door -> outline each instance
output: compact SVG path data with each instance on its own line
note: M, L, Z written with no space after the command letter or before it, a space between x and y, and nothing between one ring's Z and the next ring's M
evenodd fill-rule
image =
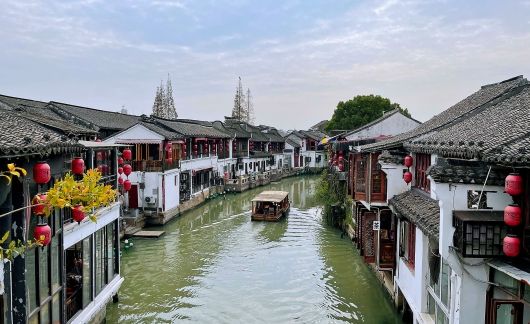
M364 212L362 215L362 245L364 258L367 263L375 263L375 236L378 232L373 230L373 224L376 219L376 214L372 212Z
M131 188L128 193L129 203L128 207L131 208L138 208L138 185L132 185Z

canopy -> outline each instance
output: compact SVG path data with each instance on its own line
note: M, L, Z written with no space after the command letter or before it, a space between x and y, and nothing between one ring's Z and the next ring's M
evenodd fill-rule
M282 201L288 196L288 192L284 191L264 191L255 197L252 201L252 202L259 201L264 202L262 201L269 202L274 202L278 203Z

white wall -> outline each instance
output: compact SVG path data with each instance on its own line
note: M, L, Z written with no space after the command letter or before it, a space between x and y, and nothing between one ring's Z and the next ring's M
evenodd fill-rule
M447 260L450 266L457 275L459 279L459 286L454 288L458 291L457 300L453 301L459 306L451 309L452 315L455 319L455 323L460 323L483 322L484 318L486 302L486 293L487 285L480 281L489 281L489 271L482 258L466 258L468 264L478 264L475 266L467 266L462 263L454 251L449 248L453 245L453 237L454 229L452 221L453 210L469 210L467 204L467 190L473 190L478 191L482 190L482 185L478 184L466 184L458 183L454 184L442 183L435 183L431 178L431 197L440 201L440 235L439 246L442 257ZM487 193L487 200L488 206L495 210L500 211L504 209L508 204L512 203L511 197L503 192L504 187L498 186L485 186L483 191L495 191Z
M164 180L164 193L163 191L165 201L164 204L164 211L166 211L178 207L180 199L179 193L180 185L180 173L179 169L175 169L168 171L163 174Z
M409 267L402 257L399 256L399 247L396 249L397 271L395 280L414 314L414 324L419 317L419 313L426 312L426 303L427 293L426 288L428 284L428 262L427 253L429 253L428 248L428 237L424 235L420 229L416 227L415 242L415 266L413 270L409 268ZM397 241L399 245L401 232L398 230ZM400 228L400 222L398 222L398 229Z
M383 135L389 136L393 136L413 129L419 125L419 122L413 120L399 113L395 113L382 121L371 126L362 129L354 133L347 135L346 138L349 141L354 141L364 139L377 137Z
M162 135L156 133L139 124L137 124L125 130L110 137L107 138L102 142L107 143L113 143L127 142L132 140L135 141L145 140L144 144L145 143L159 143L165 139Z
M391 163L386 163L380 162L381 170L386 174L387 182L387 202L396 195L407 191L410 185L407 185L403 179L403 173L407 168L403 165L399 165Z

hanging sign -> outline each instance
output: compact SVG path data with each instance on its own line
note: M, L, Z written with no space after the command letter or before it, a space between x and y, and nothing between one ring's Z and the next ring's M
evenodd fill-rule
M373 230L375 231L379 231L380 229L380 221L373 221Z

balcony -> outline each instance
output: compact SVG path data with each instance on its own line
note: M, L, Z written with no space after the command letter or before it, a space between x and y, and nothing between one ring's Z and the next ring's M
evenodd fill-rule
M507 229L504 223L502 211L490 211L475 210L471 211L453 211L453 225L455 228L453 239L454 248L464 257L477 258L486 258L502 256L502 250L503 239L506 235Z
M176 169L180 167L180 160L172 160L171 162L158 160L143 160L141 161L132 161L132 166L134 171L155 172L161 172L167 170Z

